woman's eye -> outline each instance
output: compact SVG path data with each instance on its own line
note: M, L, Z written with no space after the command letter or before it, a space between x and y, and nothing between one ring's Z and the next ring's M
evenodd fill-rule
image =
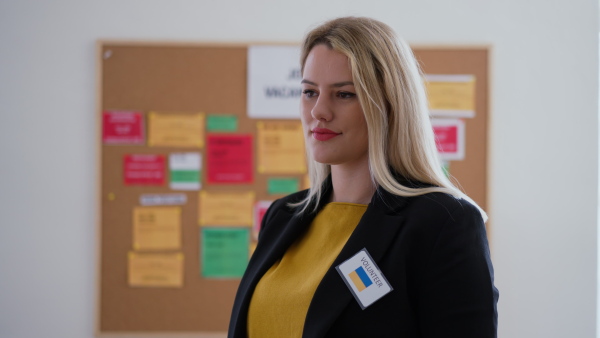
M309 98L315 96L316 94L316 92L315 91L310 89L306 89L305 91L304 89L302 93L305 94L303 95Z
M356 94L349 92L339 92L338 95L339 97L344 99L348 98L352 98L356 96Z

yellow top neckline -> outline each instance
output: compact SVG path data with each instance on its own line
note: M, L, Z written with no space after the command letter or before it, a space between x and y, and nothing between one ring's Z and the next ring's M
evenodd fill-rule
M332 205L345 205L361 207L366 207L369 205L367 204L362 204L347 202L330 202L325 205L325 206Z
M272 265L255 287L248 310L247 325L247 334L248 338L261 337L275 337L298 338L302 336L305 320L308 310L318 286L348 240L367 209L367 205L342 202L333 202L325 205L316 216L304 234L291 245L281 259Z

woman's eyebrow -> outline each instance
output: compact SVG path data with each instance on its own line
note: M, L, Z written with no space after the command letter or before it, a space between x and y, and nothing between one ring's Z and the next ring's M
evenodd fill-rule
M333 87L341 87L349 85L353 85L352 86L355 84L351 81L342 81L344 82L335 83L330 86Z
M342 87L348 85L352 85L353 87L354 83L351 81L344 81L336 83L335 83L329 86L332 87ZM301 81L301 85L305 83L310 85L317 86L317 84L309 80L304 79Z

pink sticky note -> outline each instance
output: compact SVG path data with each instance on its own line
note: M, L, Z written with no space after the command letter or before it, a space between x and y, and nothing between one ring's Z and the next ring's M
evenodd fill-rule
M102 130L103 143L108 144L145 144L145 139L143 117L141 112L131 111L104 111L103 114L103 132Z
M129 154L124 156L124 181L125 185L163 185L165 182L165 155L147 154Z
M252 135L213 134L207 135L207 176L209 184L218 183L253 183L253 156Z

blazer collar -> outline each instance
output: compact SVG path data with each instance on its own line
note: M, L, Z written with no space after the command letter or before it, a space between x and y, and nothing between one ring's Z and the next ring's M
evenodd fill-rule
M386 252L399 228L401 217L398 212L406 203L406 199L389 193L382 188L378 188L359 223L349 239L323 278L314 295L306 317L303 336L308 337L319 337L324 335L346 306L354 299L335 267L354 255L363 248L367 249L375 262L379 262ZM328 202L332 189L330 176L323 184L323 192L316 212L299 215L287 206L279 209L268 222L272 224L286 225L282 232L271 232L273 237L265 237L260 239L273 244L257 247L250 264L256 267L248 271L241 285L237 295L244 295L240 304L234 307L230 331L234 331L233 336L238 337L245 337L246 333L247 311L255 286L264 274L308 228L318 212Z
M307 314L303 333L304 337L323 337L331 326L347 306L352 306L352 302L356 302L350 291L335 267L347 260L365 247L376 263L380 262L388 250L401 226L402 216L397 212L407 204L406 198L391 194L382 188L378 188L359 223L349 239L323 278L315 293ZM382 271L385 276L386 271Z
M232 319L229 326L230 336L235 337L246 337L247 325L247 316L250 302L256 286L260 279L277 260L281 259L287 250L308 228L317 213L306 213L301 215L295 214L294 210L286 205L276 210L273 216L269 217L268 221L271 226L278 226L282 227L282 231L277 231L265 232L260 239L269 245L258 245L250 260L249 265L254 268L248 269L241 282L237 295L242 297L240 303L234 304ZM320 201L325 201L328 197L329 189L324 189L325 194Z

